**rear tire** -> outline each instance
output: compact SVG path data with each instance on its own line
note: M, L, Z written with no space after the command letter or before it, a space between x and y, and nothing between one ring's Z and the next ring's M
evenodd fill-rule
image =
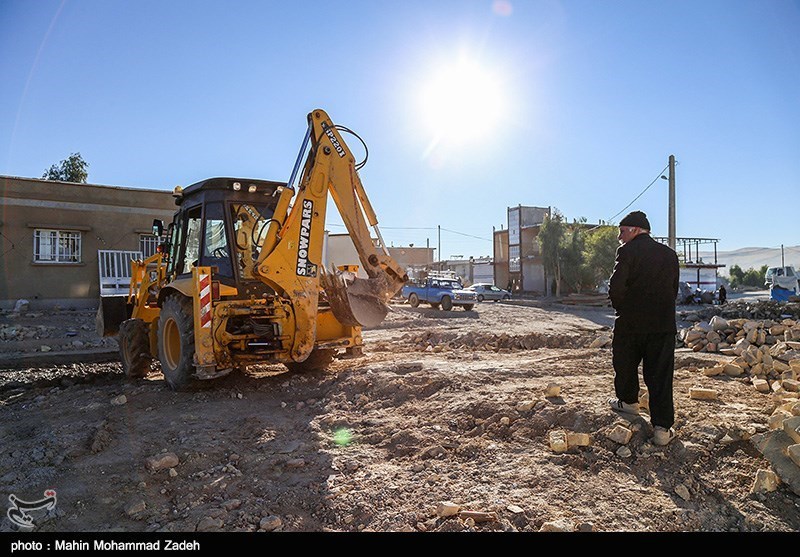
M287 368L290 372L301 373L321 371L327 368L333 360L336 354L336 349L313 349L306 360L302 362L294 362L285 364Z
M443 310L445 311L449 311L452 309L453 305L451 298L448 296L444 296L441 301L441 305Z
M416 293L411 293L409 296L408 300L410 305L415 308L419 306L419 299Z
M132 379L145 377L150 370L150 365L153 358L150 352L150 346L148 326L142 319L128 319L121 323L119 329L119 338L120 356L125 376Z
M195 349L193 311L192 300L179 294L173 294L166 298L160 312L158 327L158 351L163 375L170 388L175 391L189 390L197 385L200 381L192 377L195 371L194 360Z

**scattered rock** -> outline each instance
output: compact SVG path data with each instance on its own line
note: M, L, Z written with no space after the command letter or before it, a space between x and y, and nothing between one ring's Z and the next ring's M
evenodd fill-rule
M590 434L584 433L571 432L567 432L567 443L569 447L582 446L590 446L592 443L592 439Z
M608 437L612 440L616 442L624 445L628 443L632 436L632 431L629 429L621 425L617 425L608 433Z
M178 456L171 452L167 452L152 456L147 459L146 464L147 468L153 471L158 471L164 469L173 468L179 464Z
M455 503L448 501L438 503L436 510L436 515L441 518L457 515L460 511L460 506Z
M224 523L221 519L208 516L201 519L196 526L195 531L199 532L212 531L218 531L222 529Z
M146 510L146 504L144 500L138 499L131 502L124 508L125 512L129 517L133 517Z
M546 388L545 393L545 398L559 397L561 393L561 388L558 384L554 383L549 383Z
M509 505L506 507L508 511L514 514L520 514L524 512L524 509L516 505L511 504L513 505ZM800 448L800 445L797 445L798 448Z
M689 490L684 484L680 484L674 488L675 493L681 497L685 501L689 501L691 498Z
M265 531L273 531L279 528L282 524L282 520L279 516L269 515L261 519L259 523L259 529Z
M126 404L127 400L127 398L125 394L121 394L111 400L111 404L117 406Z
M169 476L173 478L178 476L178 473L175 468L170 468L168 474L169 472Z
M565 519L556 519L556 520L543 523L539 531L542 532L575 532L575 524L571 520Z
M755 480L750 492L751 493L763 493L775 491L780 483L780 479L773 471L766 469L759 469L756 474Z
M622 458L627 458L631 456L632 454L631 450L626 446L622 445L624 446L619 447L616 452L617 456L621 457Z

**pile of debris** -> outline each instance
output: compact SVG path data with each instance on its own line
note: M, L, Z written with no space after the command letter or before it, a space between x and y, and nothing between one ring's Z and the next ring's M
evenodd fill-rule
M738 318L759 320L763 319L778 320L787 318L800 320L800 303L789 303L772 300L762 300L754 302L730 302L724 305L717 305L701 308L694 311L685 311L679 312L679 318L684 321L695 322L708 321L715 316L719 316L729 320Z

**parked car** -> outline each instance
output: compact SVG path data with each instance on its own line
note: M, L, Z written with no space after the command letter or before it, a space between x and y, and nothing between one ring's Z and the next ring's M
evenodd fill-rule
M435 310L440 308L448 312L455 306L460 306L466 311L472 310L476 301L476 293L461 288L461 282L453 275L441 273L431 273L424 281L418 284L407 284L403 286L402 295L412 307L418 307L420 303L429 303Z
M511 293L508 291L500 288L491 284L483 283L476 283L465 289L476 293L477 299L480 303L486 300L492 300L496 301L501 300L511 300Z

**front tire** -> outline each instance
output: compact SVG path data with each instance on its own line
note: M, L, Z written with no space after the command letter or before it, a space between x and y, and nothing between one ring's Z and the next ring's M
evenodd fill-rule
M504 301L512 299L511 298L511 296L509 295L504 295L503 298Z
M452 309L453 305L451 298L448 296L444 296L441 301L441 306L444 311L449 311Z
M409 296L408 300L410 305L414 308L418 307L419 305L419 299L416 293L411 293Z
M289 371L299 373L319 371L326 369L333 360L336 354L336 349L315 349L314 348L307 359L302 362L294 362L285 364Z
M142 319L129 319L121 323L119 330L119 339L120 355L124 372L127 377L133 379L145 377L150 370L150 365L153 358L150 352L150 344L148 327Z
M175 391L189 390L197 384L198 380L193 378L194 370L194 355L195 351L193 309L192 300L179 294L173 294L166 298L160 312L158 327L158 351L163 375L168 386Z
M477 297L477 301L479 302L483 302L485 298L484 297L482 294L479 294Z

